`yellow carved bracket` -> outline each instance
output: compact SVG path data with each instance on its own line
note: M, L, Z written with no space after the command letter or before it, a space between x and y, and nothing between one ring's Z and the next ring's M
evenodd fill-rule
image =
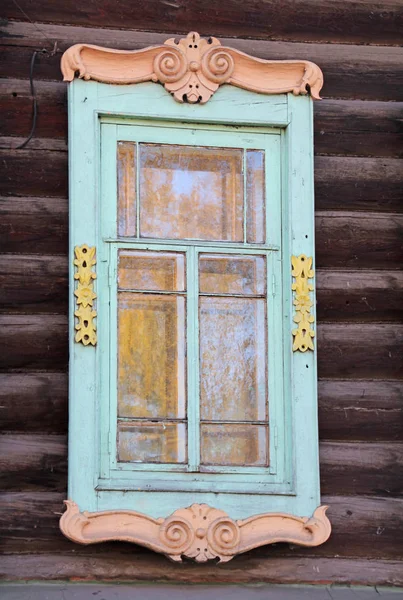
M93 268L96 263L96 248L85 245L75 247L75 257L74 264L76 268L74 279L79 282L75 291L77 309L74 313L79 322L75 325L76 332L75 339L77 343L81 342L85 345L91 344L95 346L97 341L96 330L96 326L94 320L97 314L93 307L93 303L96 297L96 294L93 289L93 280L97 277Z
M314 322L314 317L311 313L311 309L313 305L310 294L314 288L313 284L307 280L314 278L314 271L312 268L312 258L302 254L298 256L292 256L292 275L295 279L292 285L292 289L294 292L294 298L293 303L295 307L295 315L292 320L297 324L297 328L292 330L292 335L294 336L293 351L299 351L304 352L308 350L314 350L313 339L315 333L311 327Z

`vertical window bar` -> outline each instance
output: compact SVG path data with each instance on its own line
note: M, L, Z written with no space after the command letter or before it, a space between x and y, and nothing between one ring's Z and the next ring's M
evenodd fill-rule
M136 154L135 152L136 160L135 168L136 174L136 236L138 240L140 237L140 147L138 142L136 142Z
M189 469L192 471L199 471L200 457L200 437L199 416L200 412L199 403L199 366L198 333L198 253L195 247L190 247L187 254L187 349L188 371L188 403L187 407L188 425L188 453Z
M243 243L246 244L247 242L247 226L246 228L247 220L247 176L246 159L247 153L245 147L243 150L242 168L243 186Z

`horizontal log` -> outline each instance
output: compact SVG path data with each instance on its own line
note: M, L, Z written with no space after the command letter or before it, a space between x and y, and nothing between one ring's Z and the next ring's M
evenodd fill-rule
M403 325L383 324L323 324L318 329L317 339L318 349L318 372L321 379L403 379Z
M322 155L362 156L369 157L403 158L403 131L402 124L403 104L398 102L376 102L353 100L324 100L315 104L314 126L315 130L315 154ZM67 150L67 85L61 82L38 81L35 85L38 107L38 113L35 135L28 148ZM0 83L0 112L3 118L2 134L7 137L1 141L0 147L16 147L27 135L31 128L32 112L32 101L29 80L3 79Z
M335 100L324 100L314 104L314 146L316 155L362 156L369 157L403 158L403 129L402 125L403 111L403 104L399 102L375 102L355 100L351 101Z
M306 59L317 63L324 72L325 83L322 95L326 98L359 98L365 100L382 100L403 101L403 71L402 64L403 50L398 47L373 47L366 45L357 46L341 44L324 44L268 41L260 40L221 38L222 45L229 45L249 54L265 59ZM35 67L35 78L61 81L60 64L60 53L72 44L83 42L121 49L137 49L152 45L163 43L167 38L167 34L136 32L127 30L94 28L20 22L6 22L0 29L3 35L0 39L3 50L0 54L0 71L3 77L18 78L27 78L33 50L39 46L52 50L56 40L60 52L52 56L42 54L37 56ZM49 42L44 41L44 35Z
M390 211L401 212L403 201L403 161L398 159L341 157L333 157L315 156L315 201L317 210L376 211Z
M321 483L322 493L326 495L372 495L392 497L403 495L403 443L371 443L321 442L320 447ZM6 434L0 435L0 464L1 468L0 485L2 490L11 491L56 491L65 493L66 488L67 456L67 441L65 435L19 434Z
M3 434L0 437L0 489L10 491L41 490L56 491L67 494L67 438L63 435Z
M371 441L401 441L403 437L403 381L344 380L319 380L318 385L319 425L319 435L321 440Z
M322 441L398 441L402 439L403 423L403 406L401 400L403 393L403 381L343 380L320 380L318 388L319 398L319 434ZM3 431L46 434L53 433L67 434L67 373L58 373L0 373L0 404L3 408L2 413L2 425Z
M68 356L68 334L67 317L58 315L1 315L0 320L0 344L2 351L0 358L0 370L23 369L62 371L67 368Z
M321 490L322 494L359 495L371 495L397 497L403 497L403 443L366 443L362 442L356 443L322 442L320 446L320 460Z
M403 322L403 305L401 301L403 290L403 271L391 271L355 270L349 271L319 269L316 273L317 303L318 322ZM68 302L68 261L66 256L56 255L5 254L0 257L0 311L10 313L49 313L66 314Z
M400 379L403 375L403 324L322 324L318 330L318 365L319 377L326 379L356 378L389 379ZM66 369L68 352L67 338L68 334L67 317L60 315L0 315L0 344L3 350L0 360L0 370L20 369L60 371Z
M217 568L215 564L194 565L190 563L180 567L175 567L163 557L156 555L151 561L148 552L138 557L123 557L117 552L111 552L106 556L98 556L92 548L92 554L86 557L63 554L25 555L10 555L2 557L1 572L4 580L39 580L44 581L59 580L92 581L165 582L187 584L235 583L258 584L263 582L283 584L350 584L396 586L403 585L402 561L387 561L347 558L319 559L315 557L286 557L256 560L252 554L239 557Z
M48 434L53 433L67 434L68 414L68 382L67 373L52 373L40 372L38 373L7 373L0 374L0 400L3 431L16 431L28 433L39 432Z
M206 35L222 35L298 41L310 41L376 44L399 44L401 40L401 5L398 0L389 0L386 7L381 3L369 0L345 0L343 4L329 3L324 0L307 0L295 3L291 0L282 0L281 10L277 4L269 3L257 4L251 0L240 3L236 0L227 0L225 10L218 11L215 2L210 0L187 0L187 2L169 3L159 0L137 2L135 8L129 0L120 0L118 10L102 7L96 2L78 4L71 0L50 7L46 0L36 0L34 16L29 0L20 0L18 7L10 0L4 0L3 14L6 18L24 20L25 12L37 21L93 27L109 27L155 31L163 30L171 34L185 34L194 29Z
M322 211L316 213L315 224L316 250L316 264L317 268L330 267L345 268L401 269L403 254L403 215L382 213L373 213L331 212Z
M349 321L354 322L403 322L403 305L402 301L403 287L403 271L346 270L324 270L318 269L316 273L317 317L319 322Z
M50 254L61 254L67 257L68 247L68 203L67 198L49 198L27 197L23 198L12 196L0 198L0 238L3 252Z
M324 496L321 501L329 505L328 515L332 525L332 535L325 545L311 550L284 544L273 545L257 549L247 555L246 559L253 558L258 560L264 558L268 560L281 556L296 557L343 557L350 556L392 560L401 557L403 552L403 539L396 539L396 534L403 526L403 514L401 510L401 501L396 499L356 498L337 496ZM129 553L135 560L144 553L148 554L150 562L156 559L155 555L135 545L122 543L100 544L92 548L80 546L69 541L61 534L59 527L59 518L63 511L64 494L49 492L15 493L6 492L0 494L2 509L0 517L0 534L3 540L2 553L25 553L64 552L83 556L116 554L120 553L123 560Z
M0 195L37 196L48 196L67 197L68 189L68 177L67 154L63 152L24 149L20 150L0 149L0 158L3 168L3 175L0 181Z
M67 314L68 302L68 261L67 256L58 255L54 256L21 254L5 254L0 257L0 303L2 312L48 313Z

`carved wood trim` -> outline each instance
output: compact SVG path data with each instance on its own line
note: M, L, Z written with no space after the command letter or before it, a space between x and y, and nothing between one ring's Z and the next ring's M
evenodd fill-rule
M73 277L77 282L77 286L74 292L77 308L74 313L75 317L77 318L75 340L78 344L80 342L86 346L90 344L95 346L97 341L96 326L94 320L97 314L93 307L93 303L97 296L93 289L93 280L97 278L94 269L96 262L96 248L85 245L79 246L75 246L74 250L75 254L74 264L76 268L76 272Z
M292 330L292 334L294 338L293 347L293 351L298 351L305 352L308 350L314 350L313 340L315 333L311 326L314 322L314 317L311 313L311 309L313 305L310 294L314 289L314 285L307 280L314 278L314 271L312 268L313 259L302 254L298 256L292 256L292 275L295 281L292 285L292 289L295 293L293 302L295 309L295 313L293 320L297 325L296 329Z
M275 61L259 59L229 47L221 46L220 41L213 37L205 39L195 32L190 32L187 37L177 41L173 38L167 40L164 44L133 51L115 50L87 44L77 44L69 48L63 55L61 61L61 69L65 81L72 81L77 73L80 78L115 84L130 84L149 81L161 82L178 102L206 103L220 85L225 83L263 94L293 93L297 95L310 93L313 99L320 99L320 91L323 85L323 73L316 64L305 60L293 60Z
M194 504L187 508L180 508L169 517L156 519L131 510L123 510L96 512L81 512L75 502L68 500L64 502L68 508L59 521L61 530L70 540L84 545L115 540L131 542L142 545L165 555L174 561L181 562L183 556L202 562L218 558L220 562L227 562L236 555L267 544L285 542L308 547L320 545L330 537L331 526L326 514L327 506L321 506L316 509L312 517L300 517L283 513L267 513L236 521L230 518L225 512L204 504Z

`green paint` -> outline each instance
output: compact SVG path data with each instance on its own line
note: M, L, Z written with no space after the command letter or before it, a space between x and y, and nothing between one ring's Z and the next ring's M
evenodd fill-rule
M96 284L98 345L94 348L74 343L73 268L70 277L70 413L69 436L69 496L84 510L130 508L155 516L165 516L177 508L196 502L207 502L230 513L236 519L262 512L279 511L310 515L319 503L316 368L316 353L292 353L291 255L303 253L314 256L312 102L310 98L288 95L264 96L227 86L221 87L206 105L177 104L160 86L149 83L123 87L74 80L69 87L70 188L70 254L72 266L74 245L85 243L97 246ZM116 462L117 380L116 339L117 292L116 271L117 249L132 247L140 249L181 250L187 253L188 327L188 396L193 399L188 410L189 444L189 465L141 465ZM246 254L264 253L268 262L268 373L270 440L270 467L209 468L209 472L197 472L200 452L198 391L197 256L200 251L220 253ZM264 148L266 152L266 245L147 240L117 239L116 226L116 145L119 140L245 148Z

